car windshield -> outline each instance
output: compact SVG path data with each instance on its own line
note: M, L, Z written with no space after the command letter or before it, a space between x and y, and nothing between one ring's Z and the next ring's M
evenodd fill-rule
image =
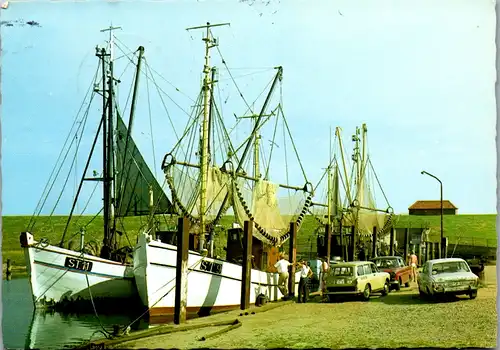
M462 261L453 261L451 262L444 262L436 263L432 265L432 274L434 275L444 273L468 272L470 271L470 270L466 263Z
M345 267L335 267L331 269L331 274L334 276L351 276L353 275L353 271L352 267L348 267L344 266Z
M377 267L380 268L391 268L398 267L398 263L396 259L375 259L374 261Z

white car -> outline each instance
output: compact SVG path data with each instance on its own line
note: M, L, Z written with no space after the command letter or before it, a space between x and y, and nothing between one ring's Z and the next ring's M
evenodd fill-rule
M326 280L326 293L330 301L333 301L336 295L362 295L364 300L369 300L371 293L380 293L384 296L389 293L389 285L390 277L389 273L379 271L374 262L362 261L357 261L353 262L343 262L332 265L329 270Z
M472 272L466 261L460 258L445 258L441 259L428 260L423 266L422 272L419 273L417 279L420 295L423 297L430 297L447 294L458 295L467 295L472 299L476 298L479 281L479 277Z

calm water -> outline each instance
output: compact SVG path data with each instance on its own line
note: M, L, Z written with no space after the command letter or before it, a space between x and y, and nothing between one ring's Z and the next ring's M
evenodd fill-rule
M4 347L8 349L36 348L41 349L59 349L93 339L102 338L103 334L98 331L102 329L98 320L93 313L85 315L70 315L54 312L50 313L38 311L34 312L28 279L14 279L10 281L3 280L2 292L3 306L2 328ZM107 331L111 332L114 324L124 326L129 324L136 318L131 315L99 315L100 322ZM140 328L148 328L147 324L141 323Z

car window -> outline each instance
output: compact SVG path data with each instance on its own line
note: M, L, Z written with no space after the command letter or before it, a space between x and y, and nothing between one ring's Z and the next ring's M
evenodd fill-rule
M364 273L363 266L359 265L361 266L357 266L357 275L360 276L364 275Z
M400 258L399 260L398 258L399 266L400 267L405 267L405 265L404 261Z
M352 267L345 266L343 267L333 267L331 270L331 274L335 276L351 276L353 275L353 271Z
M371 274L372 272L371 265L369 264L365 265L363 265L364 274L367 275L367 274Z
M449 261L445 262L441 262L433 264L432 269L432 273L433 275L437 274L446 273L448 273L469 272L470 270L468 266L465 262L461 261Z
M426 264L428 263L424 264L422 272L425 274L428 272L428 264Z
M370 266L373 273L375 273L379 272L379 271L375 264L371 264L368 266Z
M399 267L398 260L396 259L385 258L381 258L374 261L376 266L379 268L390 268Z

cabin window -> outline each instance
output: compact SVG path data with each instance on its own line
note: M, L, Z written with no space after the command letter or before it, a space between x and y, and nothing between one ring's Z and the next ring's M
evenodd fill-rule
M262 259L263 263L262 270L267 270L268 266L268 254L267 252L263 252L262 257L263 257Z

